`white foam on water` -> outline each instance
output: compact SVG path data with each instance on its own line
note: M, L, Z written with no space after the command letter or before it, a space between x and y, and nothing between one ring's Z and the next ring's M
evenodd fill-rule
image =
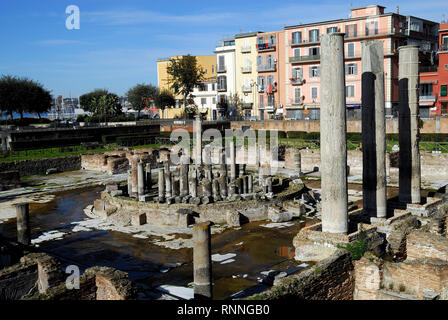
M229 254L222 254L224 255L218 254L216 254L212 255L212 261L216 262L220 262L236 257L236 254L232 253L227 253Z

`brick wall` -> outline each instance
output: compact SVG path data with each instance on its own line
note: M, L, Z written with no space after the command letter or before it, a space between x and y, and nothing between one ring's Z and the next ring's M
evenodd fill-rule
M381 288L382 272L381 267L382 269L381 263L379 263L378 259L375 259L373 255L370 255L368 259L367 256L362 257L359 261L354 261L355 279L354 300L376 300L378 296L378 292Z
M332 256L317 263L313 268L306 270L295 276L288 277L280 281L280 283L264 293L254 296L258 298L271 300L282 299L288 299L295 300L299 299L312 300L352 300L354 289L354 269L350 253L344 250L337 250Z
M407 260L412 260L417 259L428 258L439 259L448 262L448 238L435 234L427 232L419 231L415 231L407 235Z

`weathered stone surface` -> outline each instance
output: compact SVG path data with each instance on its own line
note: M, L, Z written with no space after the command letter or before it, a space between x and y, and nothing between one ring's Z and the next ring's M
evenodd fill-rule
M268 212L268 217L272 222L277 223L291 221L293 217L293 214L290 212L286 211L282 211L282 209L277 207L269 207Z
M231 227L239 227L241 226L241 222L240 213L236 211L227 211L226 213L226 217L227 225Z
M147 223L147 217L145 213L137 213L139 214L134 214L131 218L131 225L134 226L139 226L143 225Z

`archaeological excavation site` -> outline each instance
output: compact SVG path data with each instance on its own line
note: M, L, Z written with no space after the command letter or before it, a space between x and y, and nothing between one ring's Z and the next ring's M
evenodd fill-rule
M398 143L391 152L386 146L385 83L383 43L379 41L362 41L362 140L356 148L347 147L346 84L344 65L344 33L322 35L320 65L322 99L318 148L292 146L281 142L278 122L275 130L230 122L218 125L196 116L192 126L180 121L160 125L160 133L169 127L170 141L139 148L119 147L113 150L52 159L15 161L14 168L0 162L0 300L222 300L243 301L266 300L448 300L448 158L446 154L419 151L421 122L418 111L419 48L412 45L399 47L399 90Z

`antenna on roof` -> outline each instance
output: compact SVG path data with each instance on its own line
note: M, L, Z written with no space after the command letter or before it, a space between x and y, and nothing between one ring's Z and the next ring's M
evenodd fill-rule
M442 19L441 23L446 23L445 16L445 14L442 14Z

